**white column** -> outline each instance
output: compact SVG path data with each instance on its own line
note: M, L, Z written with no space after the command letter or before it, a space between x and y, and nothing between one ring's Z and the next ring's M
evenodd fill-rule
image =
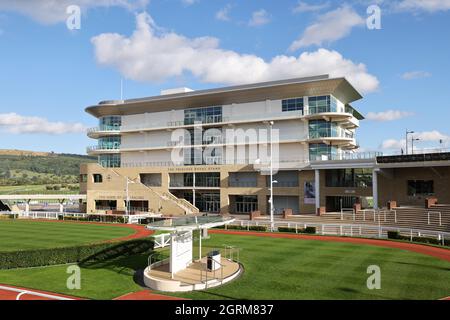
M315 171L315 197L316 213L317 215L317 211L320 207L320 171L321 170L317 169Z
M59 203L59 212L62 213L64 212L64 203L65 202L61 201Z
M376 211L379 207L378 206L378 174L377 174L379 169L374 169L373 171L372 182L373 194L374 208Z
M28 215L30 211L30 206L29 204L30 200L26 200L25 207L25 211Z
M196 174L197 173L193 172L193 203L192 203L195 207L196 205Z

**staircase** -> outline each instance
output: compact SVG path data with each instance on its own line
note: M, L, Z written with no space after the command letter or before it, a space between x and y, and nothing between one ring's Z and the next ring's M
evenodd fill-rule
M183 210L186 215L198 214L200 210L188 201L184 199L180 199L168 191L159 192L137 180L133 180L134 184L146 189L152 194L164 201L168 201L176 206L182 210ZM111 170L114 174L118 176L123 176L112 169Z
M156 194L157 195L162 199L166 201L169 201L175 204L184 211L186 215L193 214L197 214L199 213L199 209L185 199L179 198L174 195L168 191L161 193L158 192L149 187L144 185L146 187Z

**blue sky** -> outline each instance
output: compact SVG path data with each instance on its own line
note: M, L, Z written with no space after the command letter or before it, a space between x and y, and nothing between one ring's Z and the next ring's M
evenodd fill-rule
M96 120L84 112L84 108L101 100L120 98L120 79L124 77L124 98L133 98L159 94L161 89L184 86L196 89L325 73L335 76L346 76L365 96L353 105L369 118L362 122L358 135L363 150L398 151L403 145L405 128L415 130L421 148L437 148L441 139L445 147L450 147L449 110L450 91L449 70L450 44L446 31L450 29L450 0L346 1L283 1L261 0L256 1L196 0L62 0L57 2L48 0L2 0L0 4L0 149L21 149L85 154L85 147L96 142L86 137L85 128L95 126ZM68 30L66 7L74 4L81 7L81 29ZM368 5L377 4L381 10L381 29L369 30L366 25Z

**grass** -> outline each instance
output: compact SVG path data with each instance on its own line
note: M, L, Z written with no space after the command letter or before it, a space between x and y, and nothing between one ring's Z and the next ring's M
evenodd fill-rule
M79 184L68 184L68 186L78 187L77 189L71 190L67 189L55 190L47 190L45 186L61 186L61 184L48 184L44 185L30 185L8 186L0 186L0 194L4 195L13 194L70 194L79 194Z
M252 236L239 236L211 234L211 239L203 241L203 254L213 248L222 248L224 244L236 246L242 248L240 257L245 269L244 274L238 279L222 287L199 292L172 294L177 296L194 299L261 299L266 300L295 299L437 299L450 295L450 263L431 257L411 252L396 249L362 245L305 240L265 238ZM102 262L81 268L82 286L81 290L67 290L66 285L67 275L65 266L59 266L20 270L0 270L0 283L17 285L95 299L109 299L142 289L134 280L136 270L143 269L147 263L147 256L138 255ZM366 286L368 275L366 271L369 265L378 265L381 269L381 290L368 290ZM196 247L193 255L197 255Z
M124 237L133 234L133 229L113 226L91 224L49 222L39 221L9 220L0 220L0 252L33 249L73 246L103 241L115 238Z

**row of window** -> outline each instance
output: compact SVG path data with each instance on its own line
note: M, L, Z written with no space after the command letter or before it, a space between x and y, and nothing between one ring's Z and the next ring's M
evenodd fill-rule
M372 169L338 169L336 170L326 170L326 187L349 187L353 188L360 187L372 187Z
M184 109L184 125L191 125L197 123L211 123L222 122L222 106L210 106L212 107L207 107L192 109Z
M107 131L116 130L120 130L121 124L122 124L120 116L104 116L106 117L101 117L99 120L99 126L101 130Z
M337 112L337 99L333 96L328 95L324 96L316 96L308 98L309 112L311 114L321 113L328 112ZM302 97L287 99L282 100L282 112L299 111L304 111L304 98Z

